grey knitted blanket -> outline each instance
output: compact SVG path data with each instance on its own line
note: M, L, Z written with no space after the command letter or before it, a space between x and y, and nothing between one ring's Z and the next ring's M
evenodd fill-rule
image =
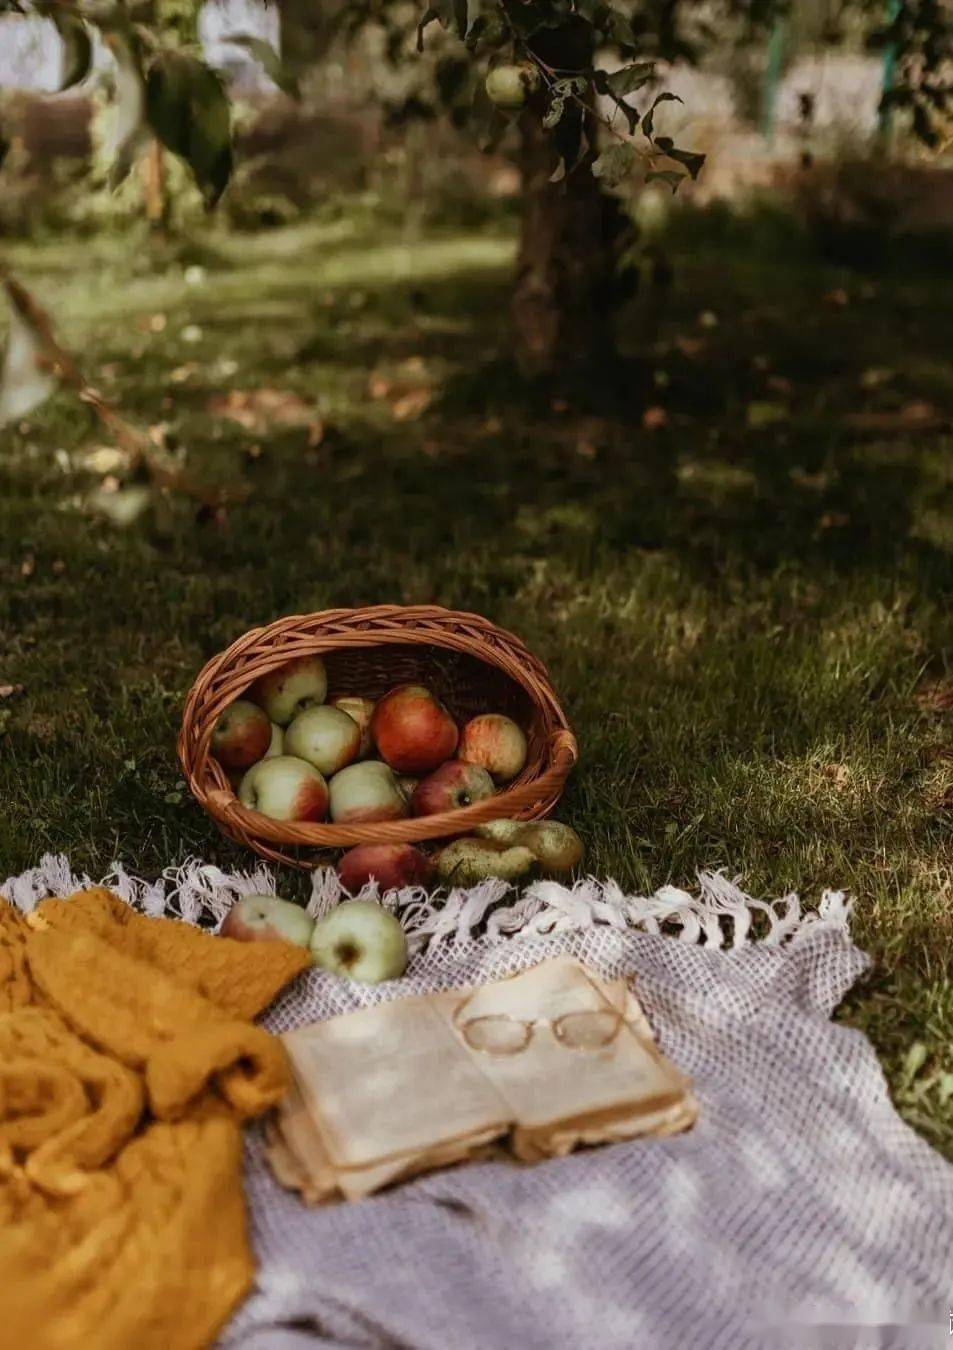
M831 1024L831 1011L868 963L843 930L818 928L777 949L756 945L729 954L663 937L601 929L484 944L472 943L420 956L388 996L487 981L567 950L606 976L630 975L665 1053L694 1078L702 1114L688 1134L602 1147L530 1167L486 1162L433 1174L362 1202L309 1211L271 1179L256 1134L248 1140L247 1181L255 1247L261 1266L258 1290L231 1326L225 1344L248 1350L295 1350L321 1346L406 1347L416 1350L701 1348L946 1345L953 1286L953 1169L903 1123L892 1108L876 1057L862 1034ZM276 1032L374 999L316 971L288 993L266 1018Z

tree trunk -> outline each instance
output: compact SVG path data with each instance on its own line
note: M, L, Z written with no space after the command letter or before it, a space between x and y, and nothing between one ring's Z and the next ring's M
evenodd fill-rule
M158 233L164 234L167 230L169 209L163 149L159 141L154 138L150 141L142 167L146 217L150 227Z
M582 375L592 371L605 372L616 361L612 311L619 298L616 269L620 246L631 227L618 201L604 192L591 172L597 124L591 113L568 104L565 117L574 117L586 135L590 147L562 182L550 182L558 158L553 133L542 126L543 100L532 99L521 119L522 222L512 313L517 362L523 374L531 378ZM592 52L587 33L567 29L548 32L544 60L558 70L579 69L592 65Z

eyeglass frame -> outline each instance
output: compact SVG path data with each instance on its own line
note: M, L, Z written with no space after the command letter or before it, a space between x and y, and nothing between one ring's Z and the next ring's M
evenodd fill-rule
M613 1043L624 1025L629 1025L623 1012L612 1007L571 1010L554 1018L523 1018L507 1013L489 1013L460 1022L459 1014L474 999L472 994L454 1009L452 1021L454 1027L468 1046L478 1053L500 1056L508 1056L521 1053L527 1049L538 1026L550 1026L558 1045L573 1050L597 1050ZM524 1028L525 1037L521 1045L511 1050L496 1050L475 1044L467 1034L466 1028L476 1023L490 1021L504 1022ZM569 1019L585 1015L608 1016L614 1018L614 1026L610 1034L603 1040L593 1045L572 1044L560 1031L560 1024Z

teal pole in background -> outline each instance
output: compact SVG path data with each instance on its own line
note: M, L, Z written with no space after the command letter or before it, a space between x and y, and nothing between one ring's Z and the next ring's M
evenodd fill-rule
M893 87L895 75L897 55L897 45L889 42L884 51L882 78L882 97L889 93ZM878 128L881 138L887 139L890 133L892 120L892 109L881 105L878 114ZM903 0L888 0L887 9L887 23L891 25L901 12L903 7Z
M787 24L784 16L778 14L773 22L768 44L765 70L762 87L761 114L761 134L768 148L773 146L774 139L776 106L783 70L787 36ZM891 0L892 3L900 3L900 0Z

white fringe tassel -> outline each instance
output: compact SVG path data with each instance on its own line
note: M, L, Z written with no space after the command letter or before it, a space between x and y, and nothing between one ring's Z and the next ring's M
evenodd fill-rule
M851 905L843 891L825 890L817 910L805 911L794 892L770 903L751 897L721 872L700 871L697 896L668 885L649 896L627 896L616 883L587 878L568 886L552 881L537 881L513 898L509 884L492 879L472 888L457 888L444 895L413 887L380 896L375 882L364 887L359 898L380 900L386 908L398 914L414 951L472 941L475 928L485 920L487 942L500 942L515 934L542 935L605 925L621 929L638 928L650 933L671 932L684 942L739 949L755 939L773 947L822 928L848 931ZM38 866L0 884L0 894L28 913L44 898L66 896L95 885L105 885L136 909L153 916L170 915L194 924L218 926L237 898L253 894L277 894L274 874L263 864L249 872L229 873L193 858L165 870L153 883L132 876L117 862L99 884L84 875L74 875L65 856L45 854ZM307 912L317 919L346 897L333 868L315 869ZM752 928L757 915L762 916L756 932Z

